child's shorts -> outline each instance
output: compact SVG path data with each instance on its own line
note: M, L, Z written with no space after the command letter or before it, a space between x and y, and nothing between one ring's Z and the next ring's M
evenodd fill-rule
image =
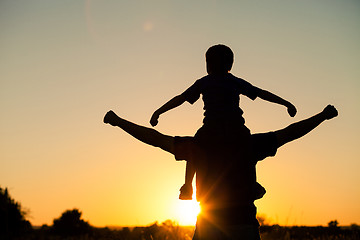
M271 156L275 156L278 146L276 135L274 132L269 132L267 133L251 134L250 139L251 156L254 161L259 161ZM195 142L195 137L182 137L176 136L174 144L174 154L176 160L190 160L195 156L196 156L195 152L197 151L197 146Z
M229 122L224 122L224 121L217 124L204 124L196 133L194 137L198 145L214 148L221 148L223 144L224 146L233 145L234 142L240 146L238 147L244 147L249 141L250 135L251 137L250 131L245 125L241 124L236 124Z

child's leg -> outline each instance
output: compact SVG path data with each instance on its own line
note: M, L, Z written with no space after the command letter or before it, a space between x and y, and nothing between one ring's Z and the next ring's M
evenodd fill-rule
M192 198L193 192L192 183L195 173L195 169L192 162L188 162L186 163L185 180L185 184L181 187L180 192L179 199L184 200L191 200Z
M339 114L338 113L335 107L331 105L328 105L323 111L309 118L296 123L294 123L283 129L275 132L276 136L277 136L278 146L279 147L285 144L301 137L305 135L322 123L323 121L331 119L337 116Z
M159 147L164 150L168 152L173 153L174 143L174 137L164 135L153 129L141 126L128 121L117 116L113 111L109 111L104 118L104 123L108 123L114 126L120 127L122 129L137 139L145 143L155 147Z
M195 169L193 163L191 162L187 162L186 164L185 181L185 185L190 185L192 184L195 173Z

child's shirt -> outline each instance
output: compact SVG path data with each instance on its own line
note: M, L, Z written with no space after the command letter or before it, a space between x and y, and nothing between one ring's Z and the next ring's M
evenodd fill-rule
M245 95L254 101L258 95L258 88L252 85L248 82L229 73L222 75L208 75L198 80L184 92L182 94L188 102L192 104L198 100L201 94L203 95L204 109L205 110L204 115L205 116L204 123L207 120L238 117L244 121L242 117L243 111L239 106L240 100L240 94Z

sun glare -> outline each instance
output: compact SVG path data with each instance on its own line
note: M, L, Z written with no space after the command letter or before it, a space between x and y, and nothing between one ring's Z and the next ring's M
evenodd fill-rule
M180 225L195 225L197 216L200 212L200 207L199 203L195 200L185 200L183 201L179 200L180 202L177 209L177 213Z
M149 21L146 21L143 25L143 30L146 32L151 32L149 31L153 30L154 26L153 22Z
M196 198L195 194L196 190L194 189L193 199L191 200L177 200L177 217L180 225L195 225L197 217L200 212L200 203L195 200Z

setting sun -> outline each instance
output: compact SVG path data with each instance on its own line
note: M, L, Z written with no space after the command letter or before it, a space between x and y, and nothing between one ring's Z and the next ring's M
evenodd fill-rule
M197 217L201 210L199 202L196 201L196 190L194 187L193 199L191 200L177 200L176 203L176 214L178 221L180 225L195 225Z
M194 200L189 200L183 201L179 200L177 205L177 213L180 225L195 225L197 216L200 212L200 207L199 202L193 199Z

